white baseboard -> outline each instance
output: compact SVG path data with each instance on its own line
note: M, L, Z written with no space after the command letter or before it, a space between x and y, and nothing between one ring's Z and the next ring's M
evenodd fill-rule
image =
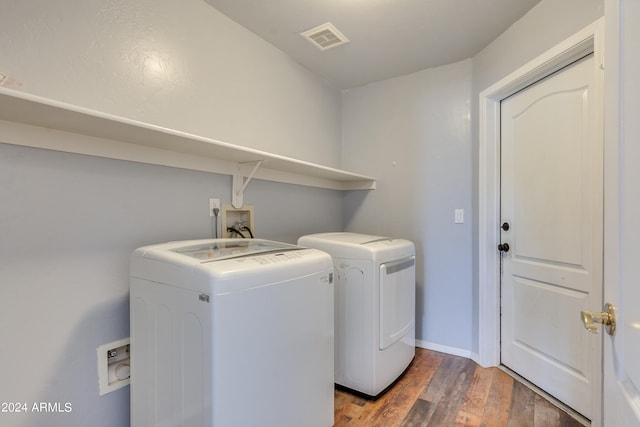
M430 342L416 339L416 346L424 349L436 351L457 356L459 356L471 359L477 362L478 355L473 353L469 350L452 347Z
M480 363L480 356L479 354L475 352L471 352L471 357L470 355L471 360L472 360L479 365L486 368L490 366L485 366Z

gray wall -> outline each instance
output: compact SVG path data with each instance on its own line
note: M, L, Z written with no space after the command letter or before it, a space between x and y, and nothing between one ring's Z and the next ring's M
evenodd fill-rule
M272 47L199 1L39 0L9 3L0 15L0 71L11 78L3 83L28 92L119 115L268 151L378 176L378 191L344 193L253 180L245 194L246 202L255 206L257 236L292 242L301 234L342 229L414 239L418 250L418 338L426 343L464 352L477 351L477 195L477 99L479 91L602 15L602 0L545 0L473 59L347 91L342 95ZM128 425L128 388L98 397L96 346L128 336L128 257L132 249L143 244L210 235L212 224L206 210L209 196L229 202L231 177L0 144L0 381L0 401L71 402L74 410L67 414L0 415L0 424L13 426ZM465 209L465 224L453 224L453 209Z
M416 241L419 258L418 267L417 337L425 346L471 355L478 351L478 299L477 278L478 146L478 96L481 91L603 15L603 0L542 0L539 4L472 59L353 89L343 91L343 166L378 177L378 191L367 193L350 193L345 196L345 227L350 230L405 237ZM454 208L465 208L465 224L453 224Z
M213 174L0 144L0 228L2 236L0 243L0 324L2 339L0 343L0 402L71 402L74 411L67 414L0 414L1 425L20 426L88 425L97 426L127 426L129 411L129 391L128 386L102 397L98 395L96 349L99 345L129 336L128 289L128 258L132 250L143 245L174 240L211 237L214 223L208 213L208 198L214 195L229 203L230 177ZM342 199L339 192L278 184L257 180L251 183L245 196L247 203L255 206L257 236L295 243L297 236L307 233L340 230ZM295 200L296 204L285 203L283 194Z
M417 254L417 280L416 333L421 345L465 354L471 347L472 328L471 249L471 145L469 107L471 92L472 61L460 62L365 86L343 92L343 163L345 167L360 170L377 178L377 190L367 193L355 192L345 196L345 226L347 230L409 239L415 243ZM454 224L455 208L464 209L466 216L464 224Z
M224 204L230 202L231 178L227 176L7 145L0 142L0 402L70 402L73 411L60 414L0 414L0 426L129 426L129 387L100 397L98 391L96 347L129 336L128 293L128 258L132 250L144 244L212 236L212 220L208 213L208 197L219 197ZM45 97L175 129L332 166L340 165L340 94L266 42L227 19L201 0L142 0L134 2L114 0L39 0L27 2L8 2L0 15L0 72L9 76L4 85ZM254 205L256 236L294 243L301 234L343 229L341 192L252 180L245 193L245 203Z

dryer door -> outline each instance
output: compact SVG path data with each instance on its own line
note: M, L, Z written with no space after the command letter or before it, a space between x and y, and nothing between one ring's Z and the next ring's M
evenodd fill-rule
M409 331L413 328L415 320L415 256L381 264L379 273L380 295L380 330L379 349L383 350L402 338Z

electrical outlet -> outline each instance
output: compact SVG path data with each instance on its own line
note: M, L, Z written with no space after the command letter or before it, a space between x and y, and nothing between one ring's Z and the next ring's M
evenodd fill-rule
M214 210L214 209L218 209L218 214L220 210L220 199L214 198L210 198L209 201L209 215L213 217L214 215L215 217Z

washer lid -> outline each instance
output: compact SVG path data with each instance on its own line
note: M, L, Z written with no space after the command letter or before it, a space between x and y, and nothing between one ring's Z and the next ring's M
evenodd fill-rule
M340 232L336 233L320 233L303 236L298 239L298 245L318 249L327 252L334 258L342 258L366 260L373 260L377 262L384 262L409 256L415 253L415 248L412 242L404 239L398 239L366 234L353 233L347 232Z
M208 262L253 255L276 251L291 250L301 249L300 247L284 243L266 240L250 239L219 239L202 242L192 245L173 248L169 251L196 259L202 262Z

